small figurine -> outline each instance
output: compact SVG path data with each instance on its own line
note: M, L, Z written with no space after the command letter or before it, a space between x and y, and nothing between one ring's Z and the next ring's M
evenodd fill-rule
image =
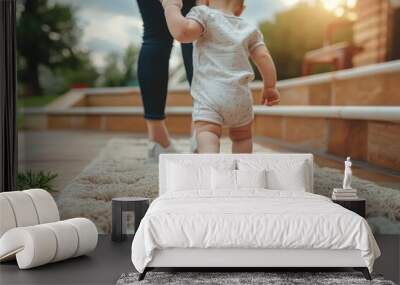
M347 160L345 162L344 181L343 179L343 189L352 189L351 185L352 181L352 171L351 169L352 163L349 156L348 158L347 156Z

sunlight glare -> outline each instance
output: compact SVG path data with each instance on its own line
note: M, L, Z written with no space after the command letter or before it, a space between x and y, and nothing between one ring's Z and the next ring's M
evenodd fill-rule
M357 3L357 0L322 0L323 4L325 8L326 9L330 11L336 11L336 10L341 8L346 7L351 9L355 7ZM338 13L340 13L339 11Z
M326 9L330 11L333 11L340 7L341 4L343 4L341 0L323 0L323 4Z
M334 12L337 17L342 17L344 15L345 11L343 7L340 7L336 8Z
M323 5L323 7L327 10L332 12L338 17L342 17L345 15L353 20L356 19L356 14L349 10L353 10L356 7L358 0L319 0ZM319 2L316 0L280 0L284 5L288 7L293 6L301 2L310 3L314 3Z
M289 7L294 5L298 3L300 1L298 0L281 0L285 6L289 6Z
M350 8L354 8L356 5L357 4L357 0L347 0L347 6Z

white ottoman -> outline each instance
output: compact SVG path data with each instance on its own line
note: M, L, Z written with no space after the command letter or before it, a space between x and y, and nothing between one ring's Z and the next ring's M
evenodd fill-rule
M49 193L40 189L33 189L31 190L0 193L0 261L4 261L16 258L18 265L20 269L26 269L86 254L94 250L97 244L98 234L96 227L90 220L83 218L78 218L61 221L59 221L59 213L55 201Z

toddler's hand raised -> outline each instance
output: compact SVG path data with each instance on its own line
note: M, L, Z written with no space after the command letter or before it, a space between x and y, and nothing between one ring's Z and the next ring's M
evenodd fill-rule
M161 3L164 8L164 9L169 6L176 6L181 9L182 9L183 5L182 0L160 0Z
M280 94L277 88L275 87L271 87L273 88L264 88L263 93L262 100L262 104L267 106L271 106L279 104L280 100Z

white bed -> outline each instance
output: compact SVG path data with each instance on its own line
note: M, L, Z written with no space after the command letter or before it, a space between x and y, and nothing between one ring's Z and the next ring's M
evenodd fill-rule
M366 278L370 278L374 260L381 254L367 223L362 217L333 203L327 198L313 194L313 157L309 154L269 154L235 155L228 154L208 155L175 154L160 156L159 173L160 197L154 201L142 221L134 238L132 246L132 261L137 270L142 273L140 279L144 278L145 273L152 268L213 267L259 268L282 267L350 267L361 269ZM230 185L230 175L236 175L232 178L235 186ZM265 177L265 188L259 185Z

